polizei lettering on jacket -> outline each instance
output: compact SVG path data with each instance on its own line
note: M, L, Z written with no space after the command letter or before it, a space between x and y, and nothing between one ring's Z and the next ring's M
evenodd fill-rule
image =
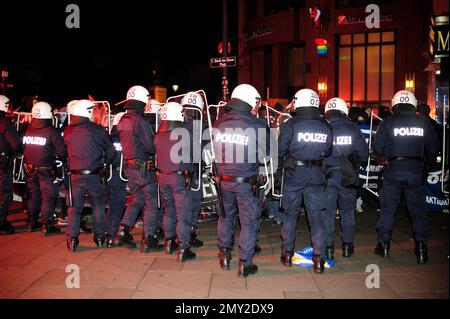
M298 142L303 142L322 143L326 143L327 135L328 134L317 133L305 132L307 133L300 132L302 133L298 133Z
M336 136L334 139L334 145L352 145L352 136Z
M24 136L23 139L23 144L32 145L38 145L43 146L46 144L46 140L48 139L42 137L26 136Z
M402 127L400 128L394 128L394 135L395 137L400 136L424 136L424 128L412 127L404 128L406 127Z
M236 134L222 133L217 133L215 141L218 142L234 144L243 145L247 146L248 145L249 137L245 135Z

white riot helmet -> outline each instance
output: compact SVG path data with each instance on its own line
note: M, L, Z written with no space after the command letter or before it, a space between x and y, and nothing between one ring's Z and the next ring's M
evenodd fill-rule
M76 103L72 105L71 110L71 115L76 116L85 117L90 119L92 117L93 109L95 105L92 101L86 100L80 100L76 102Z
M10 99L3 95L0 95L0 111L7 112L9 104L10 104Z
M394 96L392 100L392 107L396 106L398 104L408 104L413 105L416 109L417 107L417 100L414 94L411 92L407 90L399 90Z
M52 119L53 117L50 104L49 104L45 102L36 102L32 108L32 118L35 119Z
M295 109L303 107L314 107L318 108L320 103L319 97L317 93L313 90L304 88L298 91L297 92L294 97L292 103L293 101L294 109Z
M346 115L348 116L348 108L346 102L342 99L338 97L334 97L327 101L326 105L325 106L325 113L327 113L329 111L336 110L340 111Z
M117 113L114 117L112 125L115 126L117 126L120 121L122 117L126 112L119 112L121 113Z
M144 103L147 105L149 102L149 96L150 96L149 92L145 87L141 86L133 86L128 90L127 95L127 101L130 100L136 100Z
M72 107L80 100L72 100L68 103L67 104L66 110L68 114L73 114L71 113Z
M183 111L183 107L180 103L174 102L168 102L161 108L160 108L159 112L161 121L174 121L183 122L184 120Z
M231 99L238 99L250 105L251 107L250 111L258 106L261 102L261 96L256 89L252 85L246 84L239 84L233 91L231 97Z
M149 114L157 114L158 112L158 110L163 104L158 101L154 99L151 99L149 104L147 104L144 110L144 113Z
M201 110L203 110L204 106L204 102L202 96L198 93L194 91L186 93L181 101L182 106L193 106L198 108Z

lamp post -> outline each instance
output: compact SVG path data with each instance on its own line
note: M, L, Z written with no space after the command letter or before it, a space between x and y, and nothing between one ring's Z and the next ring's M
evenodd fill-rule
M228 7L227 0L222 0L223 23L222 26L222 55L223 57L227 57L228 53ZM222 83L222 100L224 101L228 101L228 76L227 67L225 66L221 68L223 69Z

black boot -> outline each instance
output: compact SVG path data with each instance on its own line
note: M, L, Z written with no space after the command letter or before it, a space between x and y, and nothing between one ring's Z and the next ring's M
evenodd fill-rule
M317 274L321 274L324 272L325 268L325 259L320 256L322 255L318 255L314 254L313 257L314 268L314 272Z
M285 252L284 254L283 252L280 258L280 261L283 265L287 267L291 267L292 265L292 259L294 255L294 253L290 252Z
M178 250L177 259L177 261L182 263L188 260L194 259L196 258L196 254L189 249L191 248L184 248L186 249L182 249ZM178 246L180 247L181 245L179 242Z
M178 250L178 246L177 242L175 238L169 238L165 240L165 253L167 254L171 254L176 251Z
M93 238L94 243L96 243L97 248L101 248L107 246L105 245L106 241L106 236L104 235L99 235L95 234Z
M5 235L14 234L15 230L13 226L7 221L4 221L2 225L0 227L0 233L1 235Z
M223 270L228 270L230 269L231 261L231 249L227 248L219 248L219 253L220 265Z
M108 234L106 234L106 247L109 248L117 247L119 245L116 245L114 241L114 237Z
M49 225L44 226L42 230L44 235L46 237L54 235L59 234L61 233L60 229L56 227L52 224L47 224Z
M158 227L156 231L157 239L161 241L163 241L165 237L164 236L164 232L162 228L160 227Z
M118 240L118 246L125 246L129 248L135 248L138 246L134 242L133 236L129 233L131 231L131 227L126 225L122 225Z
M256 243L254 250L254 254L259 254L262 250L262 248L257 244Z
M157 238L153 236L146 236L143 232L142 236L143 235L141 242L141 253L158 252L162 251L165 249L164 245L159 244Z
M42 227L42 224L37 220L31 220L28 228L29 232L32 232L41 231Z
M350 258L354 253L354 247L352 243L343 243L342 245L343 255L341 255L345 258Z
M197 234L194 232L195 233L191 233L190 241L190 245L195 248L202 247L204 244L205 243L197 238Z
M420 264L424 264L428 262L428 251L427 247L426 242L422 241L417 241L416 244L415 249L415 253L417 257L417 263Z
M390 249L390 243L388 242L384 243L380 243L380 241L377 246L374 250L374 252L375 254L380 256L384 258L388 258L390 257L389 253Z
M90 234L92 233L92 229L87 226L86 222L82 220L80 223L80 231L81 233Z
M325 258L330 260L334 260L334 254L335 250L334 246L327 246L326 249L325 254Z
M79 241L78 237L72 237L72 238L67 240L67 247L69 251L70 252L74 253L76 250L79 244Z
M248 265L243 264L246 262L244 260L240 260L239 265L238 276L244 278L257 273L258 271L258 267L254 264L252 263Z

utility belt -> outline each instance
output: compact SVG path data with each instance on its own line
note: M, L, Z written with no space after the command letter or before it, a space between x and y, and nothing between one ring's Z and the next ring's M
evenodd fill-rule
M11 165L11 156L4 152L2 153L0 153L0 170L1 172L6 173L10 167Z
M219 175L219 179L226 182L245 183L250 184L252 188L252 191L255 197L259 198L260 186L260 181L259 176L256 175L252 177L241 177L237 176Z
M56 176L56 165L54 166L37 166L30 163L24 163L23 165L26 174L32 174L33 172L46 171L46 172L50 171L53 176Z
M398 156L394 156L396 157L389 157L387 158L387 162L391 162L397 160L413 160L423 162L423 158L421 157Z
M101 171L100 167L99 169L91 170L86 169L78 170L70 170L70 173L74 175L99 175Z
M142 178L146 179L148 175L148 173L151 178L151 182L156 182L157 180L155 161L154 158L152 158L147 160L137 159L133 159L125 160L126 165L135 166L138 170L139 168Z
M158 174L171 175L178 175L184 177L185 187L185 189L189 189L191 186L192 181L192 177L193 173L188 169L183 169L185 170L169 171L164 171L158 170Z
M323 166L323 161L321 160L312 160L308 161L297 161L297 166L303 166L310 167L314 166L321 167Z

